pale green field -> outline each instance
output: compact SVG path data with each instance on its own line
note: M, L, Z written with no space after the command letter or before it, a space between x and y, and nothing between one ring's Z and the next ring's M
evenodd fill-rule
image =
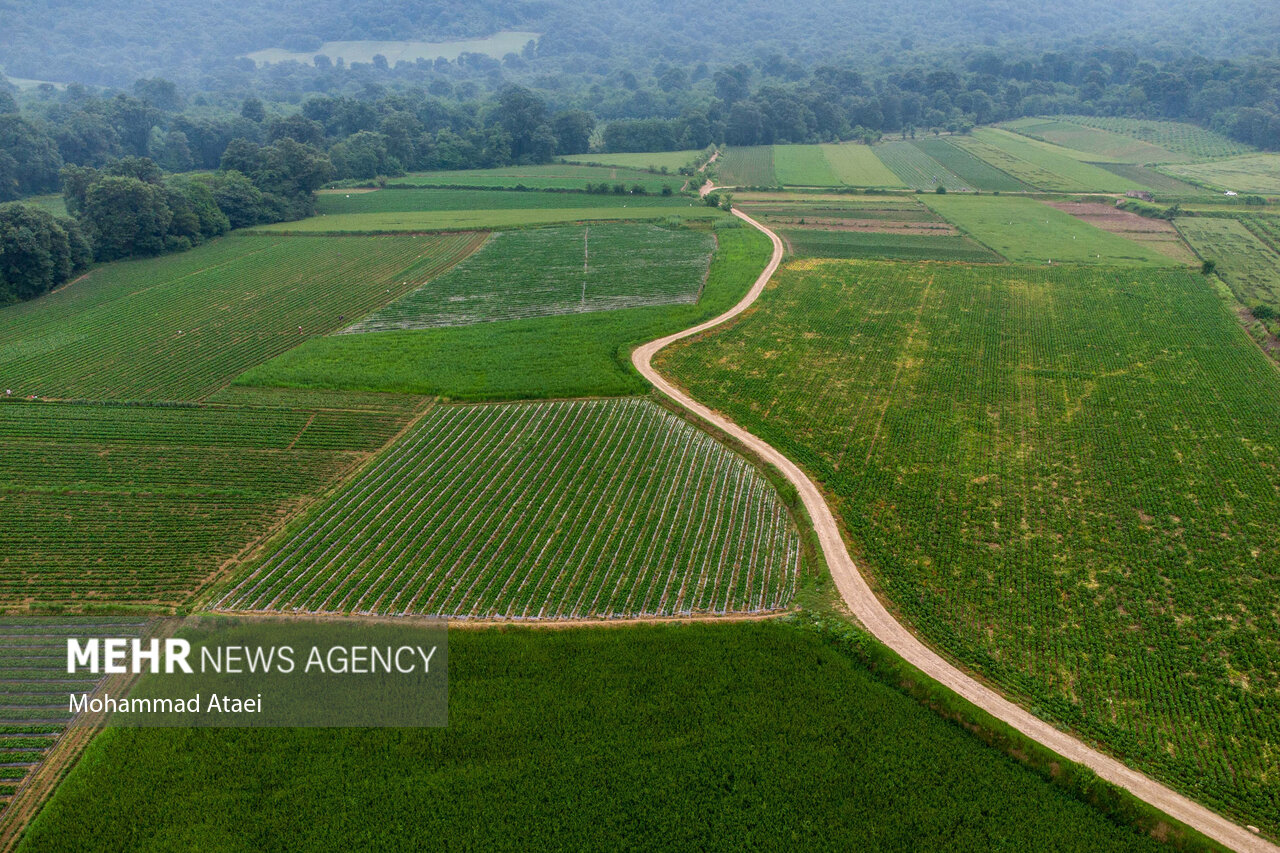
M1003 123L1003 127L1023 135L1058 146L1062 152L1087 162L1101 162L1135 164L1185 162L1190 156L1172 151L1153 143L1100 128L1087 126L1056 118L1021 118Z
M248 58L259 64L277 63L291 60L310 65L315 56L324 55L333 60L341 58L347 63L358 62L370 63L375 55L383 55L392 67L399 61L413 62L420 58L427 59L445 58L452 61L464 52L484 54L498 59L508 53L518 53L531 40L537 41L541 36L539 32L507 31L482 39L441 42L403 41L340 41L326 42L314 51L297 52L278 48L269 48L246 54Z
M871 146L853 143L825 144L820 146L828 162L839 181L851 186L866 187L883 187L896 188L906 186L879 158Z
M529 209L481 209L465 211L433 211L335 214L253 229L253 233L272 234L309 233L317 234L400 233L475 230L570 222L652 220L675 216L682 218L710 218L727 216L723 211L700 204L691 204L686 207L643 207L553 208Z
M1265 154L1261 153L1203 163L1165 166L1161 170L1171 175L1221 189L1245 193L1280 193L1280 154Z
M842 183L833 170L824 153L823 147L818 145L775 145L773 149L774 170L778 182L785 186L820 187L836 186Z
M960 136L952 137L954 143L999 169L1034 187L1054 191L1124 191L1145 188L1134 181L1072 157L1062 147L1040 142L1011 132L994 128L976 128L971 137Z
M559 159L566 163L593 164L641 170L658 171L665 167L669 172L674 173L684 166L691 164L702 151L698 150L683 150L668 152L615 153L591 153L576 155L567 155Z
M1072 216L1033 199L1013 196L935 195L923 196L925 203L961 230L1015 263L1061 264L1066 263L1125 266L1177 266L1176 262L1157 252L1121 236L1103 231Z

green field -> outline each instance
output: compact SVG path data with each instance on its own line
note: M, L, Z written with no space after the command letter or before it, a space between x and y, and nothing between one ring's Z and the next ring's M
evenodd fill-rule
M20 396L91 399L195 400L217 390L246 369L282 353L311 336L331 332L430 279L474 250L484 239L479 233L428 237L310 239L233 235L179 254L98 266L80 281L38 299L0 309L0 385Z
M1003 123L1002 127L1032 138L1066 148L1065 153L1080 152L1081 159L1091 162L1123 163L1134 164L1183 162L1189 157L1149 142L1101 128L1059 119L1035 118L1022 118Z
M717 231L718 247L699 303L516 320L425 331L397 331L326 337L312 340L237 379L239 385L405 392L447 396L456 399L479 400L637 394L646 392L647 385L629 364L628 353L635 345L690 326L723 312L743 296L767 261L772 247L766 238L752 228L728 228Z
M248 58L257 63L276 63L294 61L310 66L316 55L324 55L335 61L341 57L348 63L356 62L371 63L376 55L383 55L391 66L401 61L412 63L419 59L434 60L442 57L453 61L463 53L479 53L498 59L509 53L519 53L530 40L538 41L541 33L518 31L501 31L484 38L437 42L415 41L366 40L326 41L313 51L291 51L284 48L268 48L247 54Z
M1186 196L1208 196L1208 191L1177 179L1151 168L1139 165L1115 163L1100 163L1099 167L1141 185L1156 193L1165 195Z
M450 726L433 729L109 729L96 739L21 840L22 853L83 850L87 838L99 849L138 851L275 849L401 851L409 838L448 850L621 849L645 839L674 850L1027 851L1157 851L1164 847L1114 823L883 682L849 653L802 629L772 622L548 631L455 630L449 635Z
M1043 190L1064 191L1124 191L1144 188L1133 181L1097 166L1075 159L1059 147L1027 138L1011 132L993 128L976 128L971 137L952 137L952 141L972 154L1029 185Z
M92 601L181 603L228 559L271 528L281 514L322 489L391 439L408 420L409 412L261 407L164 407L12 402L0 405L0 533L0 607L49 602L87 603Z
M805 465L829 491L863 569L897 612L929 641L1025 701L1040 716L1069 726L1200 801L1262 827L1280 828L1280 630L1273 611L1280 593L1280 494L1274 486L1280 467L1280 373L1240 330L1198 273L1109 268L982 267L801 261L783 270L755 311L730 328L672 351L659 365L697 397Z
M1171 266L1176 262L1158 252L1115 234L1093 227L1063 212L1026 197L932 195L925 198L926 203L967 234L1015 263L1116 265L1125 266Z
M65 636L132 637L141 635L148 625L143 618L96 616L8 616L0 617L0 757L0 811L4 810L15 791L38 767L58 741L72 717L66 703L69 692L93 691L105 676L81 674L77 677L59 677L58 667L66 660Z
M795 527L772 486L756 469L705 434L646 399L434 407L410 433L303 522L268 548L262 560L218 603L221 609L430 615L456 619L477 618L544 619L642 617L772 611L787 607L795 588L800 557Z
M611 168L569 164L554 164L454 171L418 172L390 180L395 186L408 185L427 187L488 187L512 189L522 187L532 190L581 190L604 183L613 188L621 183L629 193L637 184L650 194L660 194L665 186L674 192L680 190L685 179L677 175L656 175L646 171L619 167Z
M1062 120L1138 139L1172 152L1199 158L1229 157L1254 151L1249 145L1234 141L1218 133L1196 125L1179 122L1111 117L1076 116L1061 116Z
M905 186L899 178L877 157L874 149L870 146L859 144L845 143L843 144L823 144L821 148L839 183L859 187L880 187L895 188Z
M969 191L973 189L964 179L951 172L923 151L911 143L903 141L878 144L874 149L879 158L910 188L926 191L935 191L939 186L949 191Z
M714 166L717 175L716 184L723 186L775 186L780 182L775 173L773 146L764 145L751 147L731 147L724 150Z
M676 173L681 168L691 164L704 152L700 150L680 150L682 151L627 153L590 153L578 155L567 155L560 158L566 163L593 164L622 168L661 172L664 168L671 173Z
M1244 156L1201 163L1164 166L1161 170L1172 176L1224 191L1228 190L1243 193L1280 193L1280 154L1253 154Z
M976 157L945 139L937 138L922 138L911 143L928 156L975 189L986 191L1017 192L1026 191L1030 189L1027 185Z
M615 224L522 230L494 234L483 247L450 270L348 327L344 332L365 332L457 326L481 322L697 302L716 243L711 232L686 228L664 228L647 224Z
M1265 305L1280 313L1280 253L1262 241L1237 219L1192 217L1176 219L1176 227L1201 258L1214 260L1219 275L1227 283L1236 299L1245 306Z
M1001 257L964 236L950 235L939 236L869 232L827 231L815 229L783 229L779 230L791 252L797 257L826 258L877 258L882 259L959 261L983 263L998 263L1004 261Z
M842 182L833 169L826 156L826 146L812 145L778 145L773 147L773 159L777 182L785 186L828 187L839 186Z

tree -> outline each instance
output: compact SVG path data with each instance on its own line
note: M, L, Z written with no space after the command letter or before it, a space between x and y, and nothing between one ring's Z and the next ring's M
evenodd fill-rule
M161 77L151 79L142 79L135 82L134 87L134 92L137 97L148 104L160 110L167 112L179 112L183 107L183 99L174 83Z
M165 200L165 188L131 177L103 176L88 187L80 220L89 228L97 259L112 260L135 255L154 255L165 251L165 241L173 215Z
M552 131L556 139L556 151L561 154L582 154L588 152L590 139L595 127L595 120L591 114L582 110L567 110L559 113L552 119Z
M179 130L173 130L164 135L164 140L158 152L159 161L163 168L171 172L186 172L194 168L194 161L186 134Z
M246 99L243 103L240 111L241 117L258 124L262 123L266 118L266 113L264 105L262 101L256 97Z
M549 162L553 151L548 149L548 139L552 140L552 149L555 138L547 122L545 103L529 89L517 86L509 86L499 96L496 117L499 125L509 138L510 157L520 163Z
M21 196L57 190L58 173L64 163L53 141L41 128L17 114L0 115L0 151L8 156L0 165L0 202Z
M33 298L64 283L75 273L87 266L91 259L88 254L87 243L74 222L64 219L57 219L43 209L21 204L0 205L0 304Z
M296 114L285 117L272 119L267 126L267 142L272 143L282 139L288 138L300 143L316 146L324 145L325 135L324 126L319 122Z

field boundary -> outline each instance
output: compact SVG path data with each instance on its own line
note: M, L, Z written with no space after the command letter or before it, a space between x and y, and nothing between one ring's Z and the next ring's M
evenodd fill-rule
M794 463L774 447L708 407L694 400L653 367L653 356L669 345L730 321L750 308L763 292L781 263L785 251L778 235L736 208L732 214L769 236L774 248L771 260L743 299L726 313L698 325L645 344L632 352L633 365L656 389L693 414L750 447L760 457L781 471L797 490L813 522L834 583L854 616L874 637L915 668L986 713L1066 759L1078 763L1099 776L1196 831L1235 850L1280 853L1279 847L1044 721L953 665L899 623L876 595L853 561L833 512L815 483Z

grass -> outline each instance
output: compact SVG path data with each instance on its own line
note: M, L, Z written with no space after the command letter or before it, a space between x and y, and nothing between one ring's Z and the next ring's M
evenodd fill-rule
M931 192L942 186L948 191L968 191L973 189L964 179L953 173L912 143L902 141L882 143L874 148L879 157L909 188Z
M360 320L345 332L363 332L457 326L480 322L696 302L716 243L710 232L683 228L663 228L647 224L617 223L591 226L523 230L494 234L484 247L449 271Z
M714 167L717 175L716 184L723 186L775 186L779 183L774 164L774 146L765 145L750 147L730 147L723 150Z
M1280 154L1252 154L1244 156L1193 164L1173 165L1162 167L1163 171L1174 177L1219 190L1228 190L1244 193L1280 193Z
M583 193L521 192L495 190L468 190L426 188L422 189L392 189L353 193L333 192L320 194L317 198L317 213L323 215L408 213L429 214L466 214L473 211L511 211L517 215L522 211L587 209L595 211L604 208L661 208L664 215L684 215L683 210L705 206L690 198L680 197L587 194ZM298 223L282 223L279 227L290 227Z
M506 206L498 208L426 209L399 211L322 214L308 219L255 229L252 233L271 235L313 235L336 236L363 234L429 233L450 231L503 229L580 222L597 222L664 219L672 217L695 219L714 219L726 216L718 209L683 197L623 197L625 201L610 203L609 197L583 195L579 198L596 200L593 207L576 203L577 197L566 194L504 193L520 197L544 195L564 201L575 200L562 206ZM359 196L401 193L411 194L431 191L403 190L383 190ZM465 196L467 191L446 191ZM387 206L401 203L398 199Z
M438 407L379 460L267 550L262 560L218 604L226 609L431 615L452 618L548 619L663 616L771 611L787 607L795 588L800 554L794 524L774 489L756 469L689 424L646 399Z
M92 399L196 400L219 389L250 366L269 360L311 336L331 332L428 280L475 249L484 235L454 234L426 237L308 239L235 235L207 243L188 252L97 267L80 280L42 298L0 309L0 385L20 396Z
M773 147L773 160L777 183L788 186L828 187L841 185L842 181L836 174L826 156L826 147L817 145L778 145Z
M961 235L946 235L938 236L873 232L826 231L815 229L784 229L781 232L792 253L798 257L827 258L873 258L907 260L931 260L997 263L1003 259L986 248Z
M935 138L924 138L912 142L920 150L975 189L986 191L1021 192L1030 189L1027 185L974 156L947 139Z
M701 399L805 465L830 492L861 564L896 610L925 638L1026 702L1040 716L1080 731L1143 770L1240 820L1273 829L1280 825L1273 744L1280 735L1280 629L1269 615L1280 592L1280 496L1273 486L1280 461L1274 426L1280 416L1280 373L1242 333L1200 276L1189 272L1102 268L984 267L800 261L788 266L754 312L729 329L675 349L659 365Z
M821 148L838 182L850 186L896 188L906 186L877 156L872 146L850 143L843 144L823 144Z
M49 194L51 195L30 196L18 200L20 203L40 208L58 217L69 217L63 196L59 194Z
M1124 163L1138 165L1149 163L1167 163L1185 161L1189 156L1131 136L1063 119L1035 118L1022 118L1003 123L1002 127L1020 134L1067 149L1065 153L1079 152L1080 159L1090 162Z
M673 191L679 191L685 179L678 175L658 175L636 169L566 164L522 166L487 169L412 173L403 177L390 180L395 186L446 187L488 187L512 189L522 187L533 190L581 190L604 183L612 187L622 183L629 193L635 185L642 186L648 194L659 194L665 186Z
M0 606L61 602L83 604L99 601L181 603L225 561L268 530L280 514L319 491L393 437L408 420L409 412L315 410L256 407L162 407L10 402L0 406L0 508L6 520L0 532Z
M1227 283L1236 299L1244 306L1265 305L1280 314L1280 253L1262 241L1237 219L1192 217L1175 220L1178 230L1193 247L1200 257L1213 260L1219 275Z
M298 52L280 48L268 48L250 53L247 57L258 63L275 63L294 61L310 66L315 55L323 54L334 60L341 58L348 63L356 62L371 63L376 55L382 54L392 67L401 61L412 63L419 59L433 60L442 57L452 61L465 52L484 54L499 60L508 53L519 53L530 40L536 41L541 34L533 32L501 31L485 38L439 42L367 40L327 41L315 50Z
M1176 262L1161 254L1118 235L1109 233L1082 222L1068 214L1029 198L1021 197L967 196L927 196L928 204L962 231L1015 263L1036 263L1138 266L1170 266Z
M958 136L952 138L955 143L977 157L1029 185L1043 190L1064 191L1125 191L1145 188L1130 179L1074 158L1059 147L1039 142L998 128L977 128L971 137Z
M1088 127L1096 128L1141 140L1173 152L1198 158L1211 158L1233 156L1253 151L1250 145L1234 141L1221 134L1193 124L1179 122L1111 117L1073 116L1061 116L1063 120Z
M482 400L642 394L648 386L629 363L629 351L637 344L692 325L723 312L741 298L767 262L771 249L767 239L753 229L730 228L717 231L719 244L699 303L487 323L479 325L422 331L398 331L336 336L313 340L239 377L237 384L248 385L419 393L465 400Z
M682 167L692 164L704 151L696 149L664 152L622 153L592 153L562 156L561 160L570 163L597 164L614 167L660 172L665 167L669 173L675 173Z
M94 849L167 850L196 847L209 852L290 847L316 851L399 850L416 842L455 849L617 849L647 838L674 849L793 849L1019 851L1030 849L1144 851L1164 848L1114 823L883 682L849 653L800 628L769 622L551 631L454 631L449 638L450 726L437 729L111 729L99 736L32 824L18 848L25 853Z

